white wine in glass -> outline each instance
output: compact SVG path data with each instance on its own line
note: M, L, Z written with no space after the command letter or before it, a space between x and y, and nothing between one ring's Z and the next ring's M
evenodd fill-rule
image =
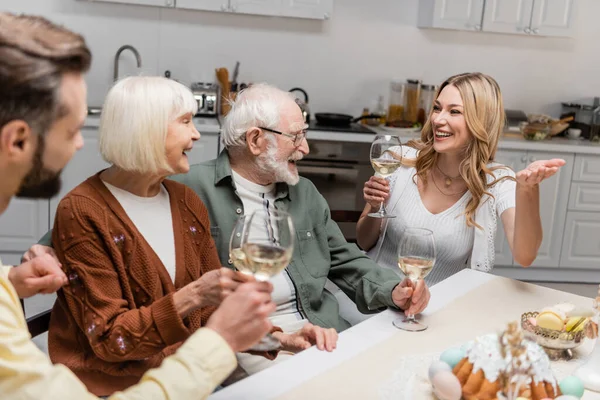
M377 175L386 178L393 174L401 165L402 161L402 151L401 142L398 136L390 135L377 135L371 145L370 156L371 164ZM367 214L369 217L378 218L394 218L395 216L387 213L383 202L382 201L379 211Z
M424 279L431 271L435 265L436 253L434 237L431 230L419 228L408 228L403 231L398 248L398 264L400 269L404 274L412 283L413 288L415 288L419 279ZM427 329L427 325L416 320L414 315L407 314L404 319L398 319L393 322L394 326L400 329L410 331L422 331Z
M232 231L229 244L229 257L236 270L248 275L253 275L253 272L250 266L247 262L247 258L242 248L242 244L244 236L247 232L246 228L251 217L243 214L236 222Z
M266 281L284 270L291 260L292 253L290 250L274 245L268 245L256 243L248 243L244 245L243 252L245 260L257 281Z
M261 210L253 213L249 218L242 235L242 249L246 259L246 265L257 281L266 281L283 271L289 263L293 255L295 231L291 216L284 212L276 210ZM281 343L272 335L268 334L256 345L251 350L262 351L274 350L281 347Z

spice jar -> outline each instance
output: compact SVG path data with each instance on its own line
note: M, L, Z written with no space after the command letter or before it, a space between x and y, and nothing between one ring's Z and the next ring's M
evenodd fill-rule
M405 98L405 120L412 122L417 122L418 118L418 115L421 86L421 80L416 80L408 79L406 83Z
M388 105L387 122L392 125L394 122L404 120L404 113L405 91L406 87L405 83L398 79L394 79L390 84L390 95Z
M437 86L433 85L425 85L425 84L421 86L420 103L418 114L417 121L423 125L425 121L429 116L437 91Z

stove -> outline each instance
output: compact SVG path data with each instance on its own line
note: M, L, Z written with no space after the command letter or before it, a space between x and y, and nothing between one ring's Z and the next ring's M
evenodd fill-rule
M346 126L334 126L318 124L316 121L311 121L309 125L309 130L315 130L333 132L355 133L370 134L374 134L375 132L364 125L356 123L352 123Z

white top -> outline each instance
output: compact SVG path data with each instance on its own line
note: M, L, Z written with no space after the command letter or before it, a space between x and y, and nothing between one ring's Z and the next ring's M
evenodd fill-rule
M436 249L436 258L434 267L430 273L425 279L426 283L430 287L467 267L467 262L472 252L474 235L474 228L466 226L464 213L467 202L471 199L470 192L465 193L456 203L446 210L437 214L432 214L423 203L415 180L410 179L404 190L398 190L399 195L394 197L400 206L393 207L396 218L387 220L386 243L391 247L379 253L379 258L375 261L380 265L398 271L398 244L405 228L425 228L433 232ZM417 172L412 167L413 173ZM391 192L395 187L391 186Z
M272 293L272 298L277 306L276 310L270 317L271 322L276 326L280 327L286 333L294 332L300 329L307 321L296 298L296 289L286 268L280 273L270 279L274 289ZM242 202L245 215L251 215L254 211L275 209L274 203L275 197L275 184L271 184L266 186L259 185L244 178L236 172L232 170L232 175L235 185L237 193Z
M465 243L460 246L464 250L468 245L471 249L470 260L466 263L473 269L488 272L492 270L495 262L495 236L497 228L497 220L506 209L515 207L516 187L516 182L508 179L503 179L488 190L494 196L483 195L474 217L476 223L484 229L472 228L472 237L468 234L461 235ZM397 215L403 215L406 203L399 201L407 187L412 186L412 179L416 172L415 168L401 167L392 175L390 182L391 192L387 207L388 212ZM387 236L387 224L382 224L381 234L377 243L367 254L375 260L389 260L396 256L397 248L397 242L393 233L390 240ZM442 274L447 277L456 272L451 269L463 261L457 257L450 268L443 265L437 265L431 274ZM500 168L493 172L496 178L507 176L515 176L514 172L507 168ZM416 158L418 151L407 146L402 146L403 157ZM436 238L436 244L441 250L448 247L441 241L454 240L446 237L441 239ZM433 225L434 236L436 231L448 232L448 227ZM488 175L488 183L492 182L495 178ZM464 200L463 209L466 204L467 198L462 198L459 203ZM488 167L498 166L501 164L491 163ZM461 222L466 225L464 214ZM461 256L457 250L456 257ZM450 269L446 275L446 267ZM472 246L468 241L472 239Z
M169 195L163 185L160 186L160 191L155 197L141 197L102 181L121 205L126 213L140 233L159 258L170 276L173 282L175 281L176 262L173 226Z

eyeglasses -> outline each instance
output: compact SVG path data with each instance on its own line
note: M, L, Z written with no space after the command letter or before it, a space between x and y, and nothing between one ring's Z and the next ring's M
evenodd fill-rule
M302 130L300 133L296 134L292 134L284 133L279 131L264 127L260 127L258 128L266 131L284 136L285 136L292 139L293 141L294 146L299 147L301 144L303 139L307 138L307 133L306 129Z

